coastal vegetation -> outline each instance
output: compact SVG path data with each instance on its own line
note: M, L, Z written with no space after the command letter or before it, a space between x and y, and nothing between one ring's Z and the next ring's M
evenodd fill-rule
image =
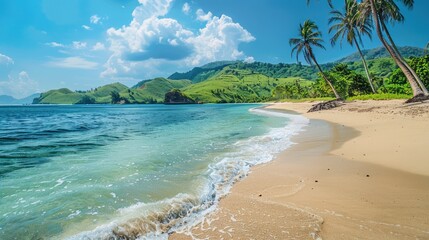
M389 53L392 59L402 72L407 80L412 90L413 97L406 102L422 101L423 100L429 99L429 94L426 87L416 72L408 63L400 53L391 35L387 25L398 22L404 22L405 19L396 3L399 2L409 9L412 9L415 1L403 0L394 1L390 0L366 0L359 2L352 0L358 7L357 14L353 25L358 27L364 25L366 21L371 21L374 29L379 39L384 47ZM332 9L333 7L332 0L326 0ZM345 0L345 5L348 6L348 1ZM311 0L307 0L307 4L309 4Z

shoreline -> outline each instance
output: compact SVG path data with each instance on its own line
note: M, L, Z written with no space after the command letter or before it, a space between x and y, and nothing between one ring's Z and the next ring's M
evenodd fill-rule
M312 119L307 130L292 138L295 144L269 163L254 167L250 175L233 186L231 193L220 201L218 209L193 229L192 233L171 235L169 239L191 239L190 234L196 238L225 239L326 239L404 239L429 238L429 220L425 214L429 209L429 166L424 160L425 152L429 145L425 139L424 133L429 131L428 104L410 106L403 108L398 101L359 101L337 109L309 114L305 113L311 103L288 103L267 105L268 109L290 110ZM414 157L403 158L410 155Z

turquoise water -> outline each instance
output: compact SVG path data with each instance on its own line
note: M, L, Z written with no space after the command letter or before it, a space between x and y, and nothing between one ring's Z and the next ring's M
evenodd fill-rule
M192 105L174 106L154 105L102 106L18 106L0 107L0 239L47 239L51 238L92 239L143 238L166 238L169 232L177 230L184 231L215 208L219 198L227 193L233 183L247 174L251 166L272 160L274 155L291 145L290 137L300 131L308 122L301 117L255 109L259 105Z

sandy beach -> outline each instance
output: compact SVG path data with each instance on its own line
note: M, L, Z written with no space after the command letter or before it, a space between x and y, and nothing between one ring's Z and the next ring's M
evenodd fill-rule
M356 101L332 110L313 113L306 113L313 103L276 103L267 108L293 111L312 119L306 131L293 138L295 144L271 163L255 167L247 178L235 184L230 194L221 200L217 211L211 214L190 232L172 234L169 239L263 239L429 239L429 159L428 155L429 143L427 137L429 130L429 104L403 105L403 101Z

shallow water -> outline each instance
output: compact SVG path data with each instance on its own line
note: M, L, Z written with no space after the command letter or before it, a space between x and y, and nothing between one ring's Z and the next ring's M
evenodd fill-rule
M70 238L74 239L91 238L105 239L126 237L135 238L153 237L166 238L168 232L186 229L214 208L219 198L228 192L233 183L247 174L251 166L272 160L275 154L291 145L290 137L298 132L307 122L305 118L279 113L271 113L260 110L251 110L260 105L242 104L220 105L186 105L180 106L144 105L112 106L108 105L74 106L28 106L0 107L0 239Z

